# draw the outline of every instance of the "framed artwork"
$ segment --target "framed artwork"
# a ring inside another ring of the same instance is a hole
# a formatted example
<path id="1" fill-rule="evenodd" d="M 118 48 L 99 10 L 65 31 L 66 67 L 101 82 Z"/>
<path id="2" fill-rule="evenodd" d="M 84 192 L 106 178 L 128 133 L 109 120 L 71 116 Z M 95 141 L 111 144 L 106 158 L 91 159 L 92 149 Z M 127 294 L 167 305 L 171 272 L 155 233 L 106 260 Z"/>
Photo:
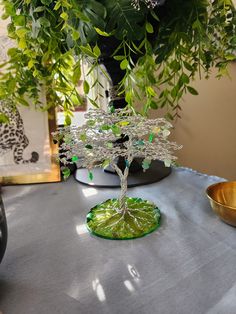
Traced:
<path id="1" fill-rule="evenodd" d="M 15 106 L 7 100 L 0 100 L 0 112 L 7 115 L 9 119 L 9 123 L 0 123 L 0 185 L 37 183 L 50 182 L 56 182 L 60 181 L 60 166 L 57 162 L 55 157 L 58 151 L 58 145 L 53 143 L 51 132 L 56 131 L 56 124 L 55 111 L 47 112 L 37 111 L 31 106 L 27 107 L 19 106 Z M 0 24 L 0 63 L 4 62 L 8 59 L 7 52 L 9 48 L 14 47 L 14 42 L 7 37 L 6 23 Z M 41 90 L 41 102 L 46 103 L 45 91 Z"/>
<path id="2" fill-rule="evenodd" d="M 51 132 L 56 131 L 56 121 L 54 112 L 50 112 L 50 113 L 37 111 L 32 108 L 19 106 L 16 108 L 5 101 L 0 101 L 0 111 L 9 116 L 9 123 L 0 123 L 0 184 L 4 185 L 15 184 L 41 183 L 46 182 L 56 182 L 60 181 L 60 167 L 56 159 L 56 155 L 58 151 L 58 145 L 53 143 Z"/>

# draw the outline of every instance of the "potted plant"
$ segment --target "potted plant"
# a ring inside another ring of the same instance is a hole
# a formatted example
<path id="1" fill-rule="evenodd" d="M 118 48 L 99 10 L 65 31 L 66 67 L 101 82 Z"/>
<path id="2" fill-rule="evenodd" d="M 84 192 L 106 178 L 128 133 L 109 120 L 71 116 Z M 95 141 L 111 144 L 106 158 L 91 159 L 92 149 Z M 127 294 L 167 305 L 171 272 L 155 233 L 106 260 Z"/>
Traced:
<path id="1" fill-rule="evenodd" d="M 190 84 L 196 75 L 209 76 L 211 67 L 217 67 L 219 77 L 227 72 L 227 64 L 235 58 L 236 37 L 235 32 L 235 9 L 231 0 L 206 0 L 202 1 L 190 0 L 86 0 L 77 1 L 73 0 L 24 0 L 20 1 L 2 0 L 5 11 L 3 18 L 10 18 L 8 29 L 9 37 L 17 41 L 17 47 L 8 50 L 9 62 L 5 65 L 6 71 L 1 71 L 0 98 L 11 98 L 14 103 L 27 105 L 28 95 L 38 108 L 48 109 L 53 106 L 62 106 L 65 113 L 65 122 L 69 124 L 74 106 L 82 102 L 81 98 L 77 91 L 76 87 L 83 71 L 81 61 L 86 60 L 90 65 L 89 73 L 98 66 L 104 71 L 100 64 L 109 57 L 119 70 L 115 84 L 118 97 L 125 97 L 125 103 L 134 107 L 137 100 L 142 99 L 142 113 L 146 115 L 149 109 L 166 108 L 166 117 L 171 120 L 179 116 L 180 107 L 178 102 L 186 92 L 197 95 L 197 91 Z M 44 107 L 39 100 L 39 89 L 42 84 L 46 87 L 47 103 Z M 100 82 L 96 78 L 90 85 L 85 78 L 84 87 L 85 95 Z M 99 106 L 96 97 L 90 100 L 95 106 Z"/>

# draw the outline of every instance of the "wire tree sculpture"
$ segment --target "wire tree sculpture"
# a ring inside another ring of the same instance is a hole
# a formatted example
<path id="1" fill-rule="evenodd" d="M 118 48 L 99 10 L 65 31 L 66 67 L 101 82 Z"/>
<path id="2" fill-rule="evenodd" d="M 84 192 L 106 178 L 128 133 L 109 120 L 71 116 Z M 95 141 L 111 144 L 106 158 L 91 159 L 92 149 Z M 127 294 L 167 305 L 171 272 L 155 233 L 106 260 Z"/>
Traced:
<path id="1" fill-rule="evenodd" d="M 163 118 L 149 119 L 139 114 L 134 113 L 132 109 L 121 109 L 115 110 L 112 107 L 111 112 L 106 112 L 101 109 L 94 109 L 85 114 L 86 123 L 80 127 L 70 126 L 59 129 L 53 136 L 62 141 L 59 157 L 60 162 L 66 166 L 71 163 L 76 163 L 78 167 L 84 167 L 88 169 L 89 179 L 93 179 L 92 169 L 96 167 L 101 167 L 105 168 L 110 166 L 119 174 L 121 189 L 119 199 L 109 200 L 102 204 L 98 205 L 91 210 L 87 218 L 87 224 L 90 230 L 98 235 L 109 238 L 120 238 L 118 239 L 139 237 L 152 231 L 158 226 L 160 215 L 158 208 L 152 203 L 140 199 L 127 197 L 127 180 L 131 163 L 135 157 L 143 158 L 142 166 L 144 171 L 148 169 L 152 161 L 157 159 L 163 161 L 167 167 L 177 159 L 172 153 L 181 147 L 175 143 L 171 142 L 167 139 L 170 133 L 171 124 Z M 123 157 L 125 160 L 125 169 L 121 170 L 116 162 L 118 157 Z M 63 167 L 63 173 L 65 177 L 70 175 L 69 168 Z M 123 137 L 127 140 L 122 143 L 117 143 L 117 140 Z"/>

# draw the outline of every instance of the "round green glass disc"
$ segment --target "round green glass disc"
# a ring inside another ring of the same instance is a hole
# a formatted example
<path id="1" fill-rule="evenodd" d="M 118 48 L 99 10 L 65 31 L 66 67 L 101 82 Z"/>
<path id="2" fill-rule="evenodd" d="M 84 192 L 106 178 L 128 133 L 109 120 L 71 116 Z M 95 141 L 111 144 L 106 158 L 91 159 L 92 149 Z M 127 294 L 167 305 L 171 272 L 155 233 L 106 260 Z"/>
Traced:
<path id="1" fill-rule="evenodd" d="M 123 213 L 117 212 L 117 210 L 119 203 L 117 199 L 110 199 L 92 208 L 87 216 L 87 229 L 93 234 L 97 236 L 109 239 L 124 240 L 132 239 L 142 237 L 152 232 L 158 228 L 160 224 L 160 216 L 161 218 L 160 210 L 152 203 L 146 200 L 142 200 L 141 198 L 130 198 L 126 197 L 126 206 L 127 210 Z"/>

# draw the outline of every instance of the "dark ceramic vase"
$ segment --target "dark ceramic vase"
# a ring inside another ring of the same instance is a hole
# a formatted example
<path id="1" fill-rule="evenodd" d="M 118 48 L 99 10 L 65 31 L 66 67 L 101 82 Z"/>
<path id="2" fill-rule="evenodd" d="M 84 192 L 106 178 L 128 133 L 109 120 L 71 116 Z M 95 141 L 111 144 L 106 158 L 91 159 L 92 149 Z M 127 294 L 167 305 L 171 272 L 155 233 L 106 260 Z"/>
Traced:
<path id="1" fill-rule="evenodd" d="M 7 228 L 7 224 L 5 212 L 3 202 L 1 196 L 0 194 L 0 264 L 2 260 L 6 250 L 7 242 L 8 233 Z"/>

